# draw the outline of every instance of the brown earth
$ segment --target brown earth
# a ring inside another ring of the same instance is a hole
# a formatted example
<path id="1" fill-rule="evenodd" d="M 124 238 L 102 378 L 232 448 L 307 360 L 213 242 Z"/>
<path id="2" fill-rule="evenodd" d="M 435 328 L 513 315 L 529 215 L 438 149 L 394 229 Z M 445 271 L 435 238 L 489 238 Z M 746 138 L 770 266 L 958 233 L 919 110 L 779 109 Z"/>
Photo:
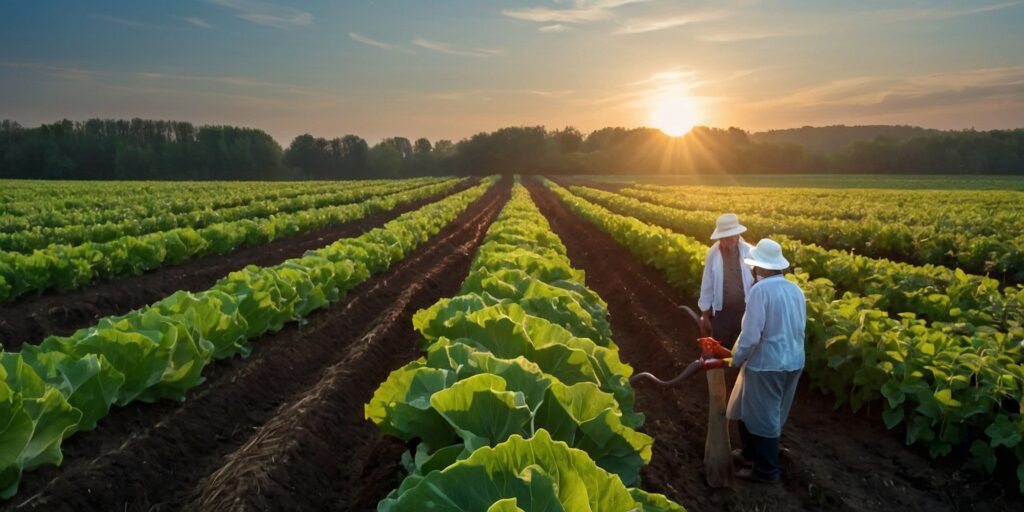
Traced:
<path id="1" fill-rule="evenodd" d="M 411 314 L 443 297 L 456 295 L 478 245 L 510 193 L 508 179 L 495 187 L 439 234 L 387 271 L 360 285 L 339 303 L 310 315 L 304 325 L 292 324 L 255 342 L 251 357 L 223 360 L 209 367 L 206 382 L 192 392 L 185 402 L 138 403 L 113 410 L 94 431 L 77 434 L 65 442 L 63 467 L 46 467 L 27 473 L 17 496 L 5 504 L 11 510 L 353 510 L 375 510 L 376 502 L 398 485 L 402 442 L 386 437 L 363 416 L 363 406 L 388 373 L 420 355 L 411 322 Z"/>
<path id="2" fill-rule="evenodd" d="M 665 494 L 693 511 L 718 510 L 740 511 L 811 510 L 919 510 L 933 512 L 950 510 L 981 511 L 1024 510 L 1020 495 L 1006 482 L 997 483 L 975 473 L 961 470 L 948 461 L 934 461 L 918 451 L 904 445 L 901 432 L 887 431 L 876 415 L 855 414 L 846 409 L 833 410 L 832 399 L 802 384 L 782 438 L 784 475 L 781 483 L 775 486 L 738 481 L 733 489 L 712 489 L 705 484 L 702 465 L 707 417 L 707 380 L 697 377 L 670 388 L 642 382 L 636 386 L 637 410 L 647 415 L 643 430 L 656 439 L 652 461 L 642 472 L 643 488 Z M 649 371 L 664 378 L 674 376 L 699 355 L 696 324 L 678 307 L 694 304 L 670 287 L 657 270 L 643 263 L 603 232 L 571 213 L 551 192 L 533 180 L 525 181 L 534 199 L 566 246 L 573 266 L 586 272 L 588 286 L 608 302 L 613 334 L 624 361 L 639 371 Z"/>
<path id="3" fill-rule="evenodd" d="M 392 210 L 373 214 L 355 221 L 276 240 L 268 244 L 240 248 L 226 255 L 208 255 L 172 266 L 162 267 L 146 273 L 94 284 L 78 290 L 63 292 L 53 290 L 40 295 L 20 297 L 15 303 L 0 305 L 0 344 L 8 351 L 18 350 L 22 343 L 38 343 L 47 335 L 68 335 L 80 328 L 93 325 L 101 318 L 125 313 L 157 301 L 179 290 L 200 291 L 210 288 L 221 278 L 248 265 L 270 266 L 301 255 L 306 251 L 323 247 L 340 238 L 352 237 L 379 226 L 403 213 L 415 210 L 449 194 L 442 194 L 433 197 L 399 206 Z M 468 180 L 449 193 L 462 190 L 474 184 L 478 180 Z"/>

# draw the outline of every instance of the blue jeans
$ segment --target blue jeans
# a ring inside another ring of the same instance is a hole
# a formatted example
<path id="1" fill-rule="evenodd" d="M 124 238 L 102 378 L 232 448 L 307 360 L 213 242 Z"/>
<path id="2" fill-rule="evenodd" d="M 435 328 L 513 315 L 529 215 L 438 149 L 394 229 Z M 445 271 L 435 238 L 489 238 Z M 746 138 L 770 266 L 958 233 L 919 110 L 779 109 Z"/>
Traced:
<path id="1" fill-rule="evenodd" d="M 768 438 L 755 435 L 748 430 L 743 422 L 739 421 L 739 427 L 743 456 L 752 462 L 754 474 L 764 477 L 773 477 L 781 474 L 778 460 L 779 446 L 779 438 Z"/>

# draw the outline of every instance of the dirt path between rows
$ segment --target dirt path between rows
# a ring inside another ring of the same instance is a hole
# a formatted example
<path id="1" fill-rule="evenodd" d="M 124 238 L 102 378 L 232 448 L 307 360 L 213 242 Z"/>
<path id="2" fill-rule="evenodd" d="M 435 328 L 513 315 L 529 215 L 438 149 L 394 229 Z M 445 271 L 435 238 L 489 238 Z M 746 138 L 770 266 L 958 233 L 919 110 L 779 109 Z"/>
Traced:
<path id="1" fill-rule="evenodd" d="M 474 179 L 458 185 L 453 191 L 410 203 L 351 222 L 276 240 L 268 244 L 240 248 L 226 255 L 208 255 L 172 266 L 164 267 L 136 276 L 128 276 L 67 292 L 50 291 L 40 295 L 20 297 L 15 303 L 0 305 L 0 342 L 7 351 L 18 350 L 23 343 L 38 343 L 47 335 L 68 335 L 78 329 L 95 324 L 101 318 L 125 313 L 157 301 L 179 290 L 200 291 L 210 288 L 221 278 L 248 265 L 270 266 L 301 255 L 307 251 L 323 247 L 338 239 L 355 236 L 381 225 L 405 212 L 412 211 L 452 193 L 463 190 L 479 181 Z"/>
<path id="2" fill-rule="evenodd" d="M 933 461 L 903 444 L 901 433 L 887 431 L 877 418 L 854 414 L 845 409 L 833 410 L 831 399 L 802 385 L 782 437 L 784 474 L 782 483 L 777 486 L 740 482 L 731 490 L 710 488 L 705 484 L 702 464 L 707 416 L 707 384 L 701 376 L 667 389 L 643 382 L 636 387 L 637 409 L 646 414 L 647 422 L 643 429 L 656 440 L 651 464 L 641 472 L 645 489 L 666 494 L 692 511 L 719 510 L 737 511 L 814 510 L 925 510 L 932 512 L 951 510 L 995 511 L 1024 509 L 1018 494 L 984 479 L 956 471 L 951 464 Z M 531 179 L 526 182 L 534 199 L 566 246 L 573 265 L 586 272 L 587 284 L 608 302 L 614 338 L 624 360 L 638 371 L 650 371 L 660 376 L 674 376 L 700 354 L 693 341 L 697 335 L 696 325 L 678 307 L 689 303 L 670 287 L 657 270 L 644 264 L 607 235 L 570 212 L 551 192 Z M 730 388 L 735 376 L 729 375 Z"/>
<path id="3" fill-rule="evenodd" d="M 13 510 L 321 510 L 325 509 L 374 510 L 377 501 L 399 484 L 398 466 L 403 444 L 385 436 L 363 417 L 363 405 L 390 372 L 419 355 L 417 339 L 411 326 L 411 315 L 441 298 L 456 294 L 483 235 L 509 196 L 509 184 L 506 180 L 490 191 L 439 234 L 389 270 L 356 288 L 341 302 L 309 316 L 307 325 L 294 324 L 254 342 L 255 350 L 248 359 L 234 358 L 216 363 L 208 373 L 209 380 L 192 392 L 185 403 L 134 404 L 113 411 L 95 431 L 77 434 L 64 444 L 65 466 L 43 468 L 27 474 L 18 495 L 7 504 Z"/>

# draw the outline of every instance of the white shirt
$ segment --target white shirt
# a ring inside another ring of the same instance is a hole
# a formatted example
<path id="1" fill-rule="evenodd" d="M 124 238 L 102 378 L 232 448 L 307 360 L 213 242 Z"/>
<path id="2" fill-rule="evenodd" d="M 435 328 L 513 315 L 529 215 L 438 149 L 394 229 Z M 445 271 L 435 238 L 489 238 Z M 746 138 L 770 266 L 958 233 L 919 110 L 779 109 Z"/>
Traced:
<path id="1" fill-rule="evenodd" d="M 703 312 L 710 310 L 721 311 L 723 306 L 724 264 L 719 242 L 717 240 L 709 249 L 706 256 L 698 307 Z M 748 257 L 752 246 L 741 238 L 738 244 L 737 256 L 739 260 L 744 291 L 744 297 L 748 294 L 753 284 L 753 278 L 750 267 L 743 262 L 744 258 Z"/>
<path id="2" fill-rule="evenodd" d="M 800 287 L 780 274 L 762 279 L 752 287 L 747 297 L 746 311 L 742 320 L 742 327 L 733 355 L 733 366 L 738 367 L 745 362 L 749 370 L 760 371 L 793 371 L 803 369 L 805 360 L 804 343 L 806 316 L 806 303 L 804 295 Z"/>

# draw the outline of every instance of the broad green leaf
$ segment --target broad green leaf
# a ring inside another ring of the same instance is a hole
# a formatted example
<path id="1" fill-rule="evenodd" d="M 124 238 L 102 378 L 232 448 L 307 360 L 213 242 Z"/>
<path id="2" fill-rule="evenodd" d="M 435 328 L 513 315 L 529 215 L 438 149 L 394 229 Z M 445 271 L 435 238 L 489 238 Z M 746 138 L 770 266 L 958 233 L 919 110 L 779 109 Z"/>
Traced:
<path id="1" fill-rule="evenodd" d="M 935 399 L 944 405 L 948 407 L 958 407 L 962 404 L 960 402 L 952 398 L 952 390 L 949 388 L 944 388 L 935 392 L 934 395 Z"/>
<path id="2" fill-rule="evenodd" d="M 514 498 L 508 498 L 496 502 L 487 509 L 487 512 L 525 512 L 517 506 L 517 500 Z"/>
<path id="3" fill-rule="evenodd" d="M 634 488 L 630 488 L 629 491 L 631 495 L 642 508 L 642 512 L 686 512 L 683 507 L 671 501 L 661 494 L 650 493 Z"/>
<path id="4" fill-rule="evenodd" d="M 430 399 L 431 406 L 452 425 L 463 440 L 467 450 L 471 451 L 482 446 L 492 446 L 515 434 L 530 434 L 528 426 L 532 417 L 521 393 L 506 391 L 506 381 L 496 375 L 478 374 L 456 383 L 449 388 L 435 393 Z"/>
<path id="5" fill-rule="evenodd" d="M 995 452 L 989 444 L 981 440 L 976 440 L 971 444 L 970 451 L 977 462 L 990 474 L 994 471 L 997 461 Z"/>
<path id="6" fill-rule="evenodd" d="M 894 408 L 884 410 L 882 414 L 883 420 L 887 428 L 891 429 L 903 421 L 905 412 L 903 406 L 898 406 Z"/>
<path id="7" fill-rule="evenodd" d="M 56 387 L 67 399 L 72 406 L 82 411 L 83 416 L 76 430 L 92 430 L 98 421 L 107 414 L 125 380 L 124 375 L 112 367 L 102 355 L 98 356 L 93 354 L 77 359 L 57 352 L 36 352 L 35 347 L 23 346 L 22 352 L 27 362 L 37 369 L 49 385 Z"/>
<path id="8" fill-rule="evenodd" d="M 995 419 L 985 430 L 985 434 L 991 439 L 991 447 L 1005 446 L 1011 448 L 1015 447 L 1021 440 L 1021 432 L 1013 422 L 1004 414 L 999 414 Z"/>
<path id="9" fill-rule="evenodd" d="M 642 507 L 617 477 L 602 470 L 582 451 L 570 448 L 565 443 L 554 441 L 545 430 L 539 430 L 532 439 L 525 439 L 517 435 L 492 448 L 485 447 L 475 451 L 469 458 L 459 461 L 445 469 L 428 474 L 411 486 L 400 488 L 399 492 L 381 502 L 378 509 L 382 512 L 394 512 L 430 510 L 436 512 L 475 512 L 486 510 L 499 501 L 514 498 L 519 508 L 532 511 L 630 511 Z"/>

